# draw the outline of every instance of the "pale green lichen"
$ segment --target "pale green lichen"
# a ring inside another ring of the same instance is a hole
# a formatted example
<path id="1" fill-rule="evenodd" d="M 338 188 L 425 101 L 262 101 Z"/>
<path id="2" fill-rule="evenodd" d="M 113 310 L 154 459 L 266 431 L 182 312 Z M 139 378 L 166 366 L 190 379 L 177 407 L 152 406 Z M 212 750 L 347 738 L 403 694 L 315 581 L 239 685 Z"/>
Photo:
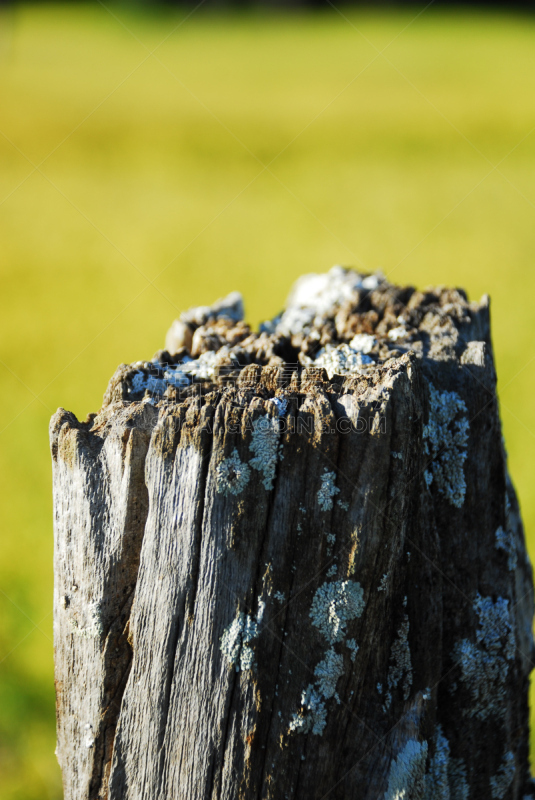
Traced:
<path id="1" fill-rule="evenodd" d="M 237 449 L 234 449 L 233 453 L 227 458 L 222 460 L 218 465 L 216 469 L 216 488 L 218 492 L 224 495 L 237 495 L 241 493 L 248 483 L 250 478 L 250 470 L 247 464 L 241 461 Z"/>
<path id="2" fill-rule="evenodd" d="M 425 770 L 428 748 L 427 742 L 420 742 L 414 739 L 409 739 L 396 759 L 392 761 L 389 774 L 388 786 L 384 796 L 384 800 L 423 800 L 425 789 Z"/>
<path id="3" fill-rule="evenodd" d="M 465 714 L 484 720 L 491 714 L 501 717 L 505 714 L 507 679 L 509 668 L 509 661 L 513 660 L 515 652 L 515 637 L 508 606 L 510 601 L 499 596 L 495 602 L 489 597 L 483 597 L 477 594 L 474 606 L 479 621 L 475 643 L 465 639 L 455 645 L 453 652 L 453 658 L 461 667 L 461 679 L 471 693 L 472 703 L 465 710 Z"/>
<path id="4" fill-rule="evenodd" d="M 250 462 L 250 466 L 259 471 L 263 477 L 262 483 L 266 490 L 272 490 L 274 483 L 278 459 L 280 454 L 279 437 L 279 431 L 277 419 L 267 415 L 263 415 L 256 419 L 253 424 L 253 431 L 250 445 L 250 449 L 254 456 Z"/>
<path id="5" fill-rule="evenodd" d="M 244 614 L 240 613 L 224 631 L 220 641 L 220 648 L 231 667 L 238 664 L 237 671 L 239 671 L 239 659 L 242 643 L 242 634 L 244 622 Z"/>
<path id="6" fill-rule="evenodd" d="M 314 671 L 316 680 L 315 685 L 310 684 L 302 693 L 300 707 L 293 715 L 290 721 L 288 729 L 288 733 L 312 733 L 316 735 L 322 735 L 327 721 L 327 710 L 325 701 L 334 697 L 339 704 L 340 699 L 336 691 L 337 682 L 343 674 L 343 657 L 331 647 L 326 653 L 324 659 L 318 663 Z"/>
<path id="7" fill-rule="evenodd" d="M 343 673 L 343 657 L 339 654 L 335 652 L 334 648 L 330 648 L 327 652 L 324 658 L 315 668 L 314 674 L 317 679 L 317 686 L 320 693 L 325 699 L 330 699 L 335 695 L 337 682 Z"/>
<path id="8" fill-rule="evenodd" d="M 515 773 L 515 758 L 513 753 L 509 751 L 505 754 L 497 774 L 490 778 L 491 797 L 495 800 L 503 800 L 513 781 Z"/>
<path id="9" fill-rule="evenodd" d="M 301 700 L 301 705 L 298 711 L 294 713 L 289 725 L 288 731 L 298 733 L 307 733 L 311 732 L 315 735 L 322 735 L 326 725 L 327 717 L 327 713 L 325 703 L 320 693 L 313 685 L 309 685 L 302 693 Z"/>
<path id="10" fill-rule="evenodd" d="M 430 405 L 429 422 L 424 427 L 424 452 L 433 459 L 424 477 L 428 486 L 434 483 L 440 493 L 445 496 L 452 505 L 459 508 L 463 505 L 466 492 L 466 482 L 463 469 L 467 454 L 467 448 L 469 425 L 468 419 L 464 415 L 467 411 L 466 405 L 456 392 L 440 392 L 430 383 Z"/>
<path id="11" fill-rule="evenodd" d="M 349 580 L 326 583 L 318 588 L 313 599 L 310 614 L 313 623 L 325 637 L 329 643 L 342 642 L 347 630 L 347 624 L 352 620 L 361 616 L 365 606 L 365 602 L 363 598 L 363 590 L 359 582 Z"/>
<path id="12" fill-rule="evenodd" d="M 337 683 L 344 671 L 344 657 L 334 649 L 334 644 L 344 642 L 348 623 L 361 615 L 364 608 L 363 590 L 359 583 L 352 581 L 336 581 L 330 583 L 326 583 L 317 589 L 313 599 L 310 614 L 313 625 L 317 627 L 330 645 L 323 658 L 316 666 L 314 672 L 316 680 L 314 685 L 310 685 L 303 691 L 300 708 L 294 713 L 289 724 L 288 732 L 312 733 L 322 735 L 327 719 L 326 701 L 333 698 L 339 703 L 341 702 L 336 690 Z M 354 661 L 358 646 L 353 638 L 345 642 Z"/>
<path id="13" fill-rule="evenodd" d="M 326 467 L 321 479 L 323 483 L 317 493 L 318 504 L 322 510 L 327 511 L 331 510 L 333 507 L 333 497 L 340 492 L 339 488 L 335 486 L 335 482 L 336 476 L 335 472 L 330 472 Z"/>
<path id="14" fill-rule="evenodd" d="M 263 614 L 264 603 L 259 608 L 256 620 L 240 611 L 234 620 L 224 631 L 220 641 L 220 648 L 229 665 L 236 668 L 236 672 L 252 669 L 254 665 L 254 652 L 249 645 L 258 635 L 260 622 Z"/>

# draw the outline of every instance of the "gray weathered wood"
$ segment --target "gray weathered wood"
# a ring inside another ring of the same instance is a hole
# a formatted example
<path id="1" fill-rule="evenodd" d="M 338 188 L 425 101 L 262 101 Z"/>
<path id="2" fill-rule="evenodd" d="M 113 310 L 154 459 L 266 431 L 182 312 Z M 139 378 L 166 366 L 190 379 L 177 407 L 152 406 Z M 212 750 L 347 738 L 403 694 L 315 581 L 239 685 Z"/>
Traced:
<path id="1" fill-rule="evenodd" d="M 61 408 L 51 421 L 55 522 L 55 646 L 58 747 L 66 800 L 346 799 L 380 800 L 524 800 L 533 790 L 528 767 L 528 679 L 532 664 L 533 581 L 516 496 L 508 474 L 500 426 L 487 299 L 471 304 L 460 290 L 437 289 L 422 293 L 336 268 L 326 275 L 300 279 L 283 314 L 257 334 L 244 325 L 239 295 L 184 314 L 153 361 L 121 366 L 110 381 L 102 410 L 83 423 Z"/>

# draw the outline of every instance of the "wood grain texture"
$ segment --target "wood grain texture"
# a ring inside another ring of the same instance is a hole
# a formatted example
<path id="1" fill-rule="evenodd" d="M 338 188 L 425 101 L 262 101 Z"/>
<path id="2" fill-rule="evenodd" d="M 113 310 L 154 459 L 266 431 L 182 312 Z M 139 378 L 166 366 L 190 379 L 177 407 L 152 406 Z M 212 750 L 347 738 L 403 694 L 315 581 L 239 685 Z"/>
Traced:
<path id="1" fill-rule="evenodd" d="M 375 291 L 351 289 L 297 333 L 273 329 L 257 334 L 204 308 L 184 318 L 199 353 L 213 352 L 219 360 L 209 378 L 199 373 L 178 389 L 168 375 L 186 353 L 160 353 L 152 364 L 122 365 L 109 384 L 103 409 L 83 423 L 61 408 L 51 422 L 55 521 L 55 646 L 58 747 L 66 800 L 258 800 L 309 799 L 521 800 L 533 792 L 528 766 L 528 681 L 532 663 L 533 578 L 502 441 L 487 303 L 469 304 L 460 292 L 422 295 L 384 283 Z M 336 348 L 360 333 L 376 337 L 368 364 L 328 375 L 321 353 L 311 358 L 313 336 Z M 411 332 L 405 346 L 392 334 L 404 313 Z"/>

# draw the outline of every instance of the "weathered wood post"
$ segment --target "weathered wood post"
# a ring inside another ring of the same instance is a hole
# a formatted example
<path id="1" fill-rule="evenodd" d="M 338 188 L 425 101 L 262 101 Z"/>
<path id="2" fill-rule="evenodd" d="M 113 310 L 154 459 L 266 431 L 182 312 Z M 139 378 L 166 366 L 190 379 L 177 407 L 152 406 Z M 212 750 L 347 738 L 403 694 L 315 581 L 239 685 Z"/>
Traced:
<path id="1" fill-rule="evenodd" d="M 524 800 L 533 790 L 528 767 L 528 678 L 532 665 L 533 582 L 516 497 L 507 470 L 498 409 L 487 300 L 470 304 L 461 290 L 398 288 L 378 277 L 334 267 L 328 274 L 299 280 L 282 315 L 253 332 L 242 320 L 241 298 L 235 294 L 213 306 L 193 309 L 172 325 L 164 350 L 151 361 L 121 366 L 111 380 L 101 411 L 82 422 L 61 408 L 51 421 L 55 519 L 55 640 L 58 754 L 67 800 L 254 800 L 488 800 Z"/>

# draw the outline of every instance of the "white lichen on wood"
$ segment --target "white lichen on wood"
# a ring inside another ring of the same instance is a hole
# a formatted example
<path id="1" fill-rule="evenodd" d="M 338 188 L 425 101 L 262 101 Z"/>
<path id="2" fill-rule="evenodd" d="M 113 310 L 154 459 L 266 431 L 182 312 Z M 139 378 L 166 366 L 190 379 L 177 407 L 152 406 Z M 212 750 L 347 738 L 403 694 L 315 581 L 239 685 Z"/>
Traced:
<path id="1" fill-rule="evenodd" d="M 279 441 L 279 432 L 277 420 L 267 415 L 264 415 L 257 418 L 253 424 L 253 431 L 250 445 L 250 449 L 254 457 L 249 461 L 250 466 L 262 473 L 263 478 L 262 482 L 265 489 L 269 491 L 273 488 L 280 448 Z"/>
<path id="2" fill-rule="evenodd" d="M 327 712 L 325 703 L 320 693 L 313 685 L 309 685 L 302 693 L 301 700 L 301 704 L 299 710 L 293 715 L 288 728 L 288 733 L 312 733 L 315 735 L 322 735 L 326 725 L 327 717 Z"/>
<path id="3" fill-rule="evenodd" d="M 388 331 L 388 336 L 390 340 L 396 342 L 400 339 L 407 337 L 410 333 L 405 327 L 401 325 Z"/>
<path id="4" fill-rule="evenodd" d="M 317 498 L 320 508 L 325 511 L 330 511 L 333 507 L 333 499 L 341 490 L 335 485 L 336 473 L 325 468 L 322 477 L 322 483 L 320 488 L 317 493 Z"/>
<path id="5" fill-rule="evenodd" d="M 509 662 L 513 660 L 515 652 L 515 637 L 509 610 L 509 601 L 499 596 L 495 602 L 489 597 L 483 597 L 478 594 L 474 603 L 474 608 L 478 616 L 479 624 L 476 634 L 476 643 L 465 638 L 454 646 L 453 657 L 461 669 L 461 679 L 471 694 L 472 703 L 464 709 L 467 716 L 475 716 L 483 720 L 492 715 L 503 717 L 506 709 L 506 691 Z"/>
<path id="6" fill-rule="evenodd" d="M 423 800 L 425 788 L 425 770 L 428 748 L 427 742 L 420 742 L 415 739 L 409 739 L 397 757 L 392 761 L 389 774 L 388 786 L 384 796 L 384 800 Z"/>
<path id="7" fill-rule="evenodd" d="M 306 332 L 327 313 L 332 313 L 342 303 L 355 297 L 355 292 L 360 289 L 373 290 L 379 286 L 382 278 L 378 275 L 372 275 L 363 277 L 351 270 L 346 270 L 339 266 L 334 266 L 328 273 L 304 275 L 296 281 L 287 302 L 285 311 L 272 321 L 263 324 L 262 329 L 269 332 L 275 331 L 284 335 Z"/>
<path id="8" fill-rule="evenodd" d="M 317 627 L 330 644 L 342 641 L 346 635 L 348 623 L 352 620 L 360 617 L 365 607 L 364 594 L 360 583 L 350 580 L 325 583 L 317 589 L 313 599 L 310 614 L 313 625 Z"/>
<path id="9" fill-rule="evenodd" d="M 466 405 L 456 392 L 440 392 L 429 382 L 430 402 L 429 422 L 424 428 L 424 452 L 431 457 L 432 461 L 425 473 L 425 479 L 428 486 L 434 483 L 437 489 L 454 506 L 459 508 L 463 505 L 466 492 L 466 482 L 464 474 L 464 464 L 467 457 L 467 448 L 469 425 L 468 419 L 464 415 L 467 411 Z"/>
<path id="10" fill-rule="evenodd" d="M 327 719 L 327 712 L 325 701 L 334 697 L 340 703 L 339 697 L 336 693 L 336 685 L 344 670 L 344 657 L 334 649 L 334 644 L 345 640 L 348 622 L 361 616 L 365 606 L 362 587 L 356 581 L 337 581 L 323 584 L 316 592 L 313 599 L 310 615 L 313 625 L 317 627 L 330 645 L 323 658 L 316 666 L 314 673 L 316 680 L 315 685 L 310 684 L 302 693 L 300 708 L 293 715 L 289 724 L 289 732 L 311 732 L 317 735 L 322 735 Z M 359 647 L 353 638 L 345 642 L 350 651 L 353 661 Z"/>
<path id="11" fill-rule="evenodd" d="M 258 624 L 262 617 L 263 607 L 257 616 L 256 620 L 240 611 L 229 626 L 225 629 L 220 641 L 220 648 L 230 667 L 235 667 L 237 672 L 251 669 L 254 665 L 254 653 L 252 649 L 249 645 L 258 635 Z"/>
<path id="12" fill-rule="evenodd" d="M 342 375 L 358 374 L 364 371 L 375 363 L 371 357 L 359 351 L 353 350 L 348 344 L 342 344 L 337 346 L 327 345 L 321 349 L 312 363 L 316 367 L 322 367 L 326 369 L 329 378 L 332 378 L 335 374 Z"/>
<path id="13" fill-rule="evenodd" d="M 334 648 L 330 648 L 327 652 L 324 658 L 315 668 L 314 674 L 317 679 L 317 686 L 320 693 L 325 699 L 330 699 L 335 695 L 337 682 L 342 675 L 344 670 L 343 657 L 334 650 Z"/>
<path id="14" fill-rule="evenodd" d="M 377 341 L 375 336 L 369 334 L 361 333 L 354 336 L 349 343 L 349 347 L 353 350 L 360 353 L 367 354 L 371 352 Z"/>
<path id="15" fill-rule="evenodd" d="M 344 672 L 343 657 L 331 647 L 326 653 L 324 659 L 318 663 L 314 671 L 316 679 L 315 685 L 311 684 L 302 692 L 300 707 L 292 716 L 288 728 L 288 733 L 311 733 L 322 736 L 327 723 L 327 709 L 325 701 L 334 697 L 339 704 L 340 700 L 336 692 L 336 684 Z"/>
<path id="16" fill-rule="evenodd" d="M 250 478 L 250 467 L 240 459 L 237 449 L 234 449 L 233 453 L 227 458 L 222 460 L 218 465 L 216 469 L 216 487 L 218 492 L 224 495 L 238 495 L 244 490 L 248 483 Z"/>

